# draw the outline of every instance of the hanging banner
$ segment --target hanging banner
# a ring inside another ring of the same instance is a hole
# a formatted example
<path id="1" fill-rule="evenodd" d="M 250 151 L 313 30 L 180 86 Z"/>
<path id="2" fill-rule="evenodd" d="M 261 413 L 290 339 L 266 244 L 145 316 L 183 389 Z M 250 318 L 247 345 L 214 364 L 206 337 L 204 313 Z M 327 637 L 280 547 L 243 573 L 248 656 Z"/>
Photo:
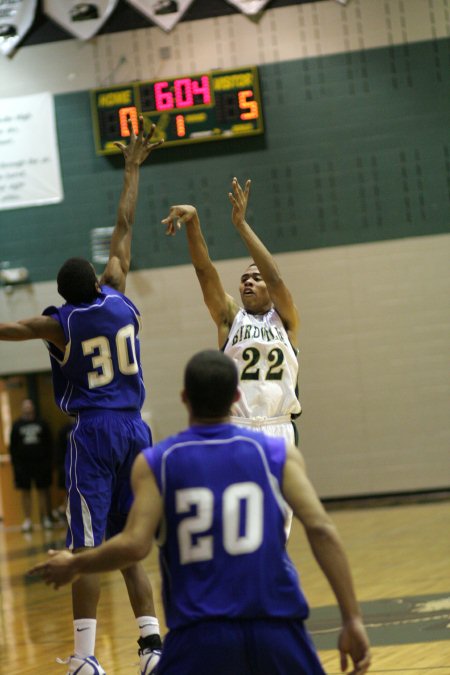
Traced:
<path id="1" fill-rule="evenodd" d="M 43 7 L 43 11 L 53 20 L 78 39 L 85 40 L 92 38 L 100 29 L 107 20 L 118 3 L 118 0 L 98 0 L 89 3 L 85 2 L 77 2 L 73 0 L 44 0 Z"/>
<path id="2" fill-rule="evenodd" d="M 62 201 L 63 193 L 56 130 L 53 96 L 49 93 L 41 93 L 29 96 L 0 99 L 0 209 L 10 209 L 56 203 Z"/>
<path id="3" fill-rule="evenodd" d="M 36 11 L 37 0 L 0 0 L 0 50 L 2 54 L 7 55 L 11 54 L 27 33 L 33 22 Z"/>
<path id="4" fill-rule="evenodd" d="M 137 9 L 154 23 L 163 29 L 168 32 L 175 26 L 194 0 L 128 0 L 129 4 L 133 5 Z"/>
<path id="5" fill-rule="evenodd" d="M 254 15 L 258 13 L 268 4 L 269 0 L 227 0 L 229 4 L 230 4 L 236 7 L 246 15 Z"/>

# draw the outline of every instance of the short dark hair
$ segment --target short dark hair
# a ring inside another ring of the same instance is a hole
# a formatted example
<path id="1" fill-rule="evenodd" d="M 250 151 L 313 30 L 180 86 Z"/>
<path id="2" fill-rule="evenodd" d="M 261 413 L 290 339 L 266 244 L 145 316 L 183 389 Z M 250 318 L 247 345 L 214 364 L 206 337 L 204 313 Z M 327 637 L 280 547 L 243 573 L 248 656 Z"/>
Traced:
<path id="1" fill-rule="evenodd" d="M 94 270 L 90 262 L 83 258 L 74 258 L 67 259 L 58 272 L 57 279 L 58 293 L 70 304 L 90 303 L 97 295 L 97 289 L 96 285 L 98 281 Z"/>
<path id="2" fill-rule="evenodd" d="M 204 350 L 194 355 L 189 361 L 185 369 L 184 380 L 185 392 L 191 406 L 192 412 L 196 417 L 209 418 L 223 417 L 229 414 L 230 410 L 237 387 L 238 379 L 237 369 L 233 361 L 220 350 Z"/>

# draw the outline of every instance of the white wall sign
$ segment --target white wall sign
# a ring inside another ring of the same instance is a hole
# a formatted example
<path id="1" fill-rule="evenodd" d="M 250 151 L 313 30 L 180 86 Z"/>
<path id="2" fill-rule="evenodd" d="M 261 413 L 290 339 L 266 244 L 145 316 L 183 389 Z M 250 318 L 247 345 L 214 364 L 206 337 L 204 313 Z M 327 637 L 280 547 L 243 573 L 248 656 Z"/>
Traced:
<path id="1" fill-rule="evenodd" d="M 79 2 L 72 0 L 44 0 L 43 7 L 44 12 L 53 20 L 78 39 L 85 40 L 92 38 L 100 29 L 109 17 L 119 1 L 117 0 L 97 0 L 94 2 Z"/>
<path id="2" fill-rule="evenodd" d="M 0 52 L 5 55 L 11 54 L 23 38 L 31 26 L 35 16 L 37 0 L 0 0 Z"/>
<path id="3" fill-rule="evenodd" d="M 151 19 L 154 23 L 166 31 L 170 31 L 179 21 L 192 3 L 194 0 L 128 0 L 128 2 L 140 11 L 147 17 Z"/>
<path id="4" fill-rule="evenodd" d="M 28 96 L 0 99 L 0 210 L 56 203 L 62 201 L 63 194 L 56 129 L 53 96 L 47 92 Z"/>

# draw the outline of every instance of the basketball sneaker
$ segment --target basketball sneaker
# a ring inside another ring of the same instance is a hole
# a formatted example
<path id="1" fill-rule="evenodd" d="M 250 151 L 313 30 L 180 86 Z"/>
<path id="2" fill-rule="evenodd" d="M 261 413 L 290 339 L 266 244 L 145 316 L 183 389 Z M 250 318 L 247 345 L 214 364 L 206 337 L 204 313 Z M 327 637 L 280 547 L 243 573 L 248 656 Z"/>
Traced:
<path id="1" fill-rule="evenodd" d="M 57 658 L 57 662 L 61 664 L 68 664 L 68 670 L 66 675 L 107 675 L 94 656 L 85 657 L 85 658 L 72 655 L 65 659 L 61 659 Z"/>
<path id="2" fill-rule="evenodd" d="M 138 652 L 140 660 L 140 669 L 139 671 L 140 675 L 150 675 L 154 673 L 161 656 L 161 651 L 162 645 L 160 636 L 156 634 L 143 638 L 139 638 L 138 643 L 140 648 Z"/>

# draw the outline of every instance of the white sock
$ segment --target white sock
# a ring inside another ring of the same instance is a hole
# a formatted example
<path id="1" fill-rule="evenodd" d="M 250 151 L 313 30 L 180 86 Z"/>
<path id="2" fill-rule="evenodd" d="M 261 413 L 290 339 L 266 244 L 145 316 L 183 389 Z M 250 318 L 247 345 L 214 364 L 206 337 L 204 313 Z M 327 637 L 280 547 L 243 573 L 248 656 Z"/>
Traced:
<path id="1" fill-rule="evenodd" d="M 140 637 L 144 638 L 150 635 L 160 634 L 159 623 L 157 617 L 147 616 L 136 617 L 136 620 L 140 635 Z"/>
<path id="2" fill-rule="evenodd" d="M 76 655 L 83 658 L 94 655 L 96 636 L 96 627 L 97 623 L 96 619 L 79 619 L 73 621 L 74 627 L 74 650 Z"/>

